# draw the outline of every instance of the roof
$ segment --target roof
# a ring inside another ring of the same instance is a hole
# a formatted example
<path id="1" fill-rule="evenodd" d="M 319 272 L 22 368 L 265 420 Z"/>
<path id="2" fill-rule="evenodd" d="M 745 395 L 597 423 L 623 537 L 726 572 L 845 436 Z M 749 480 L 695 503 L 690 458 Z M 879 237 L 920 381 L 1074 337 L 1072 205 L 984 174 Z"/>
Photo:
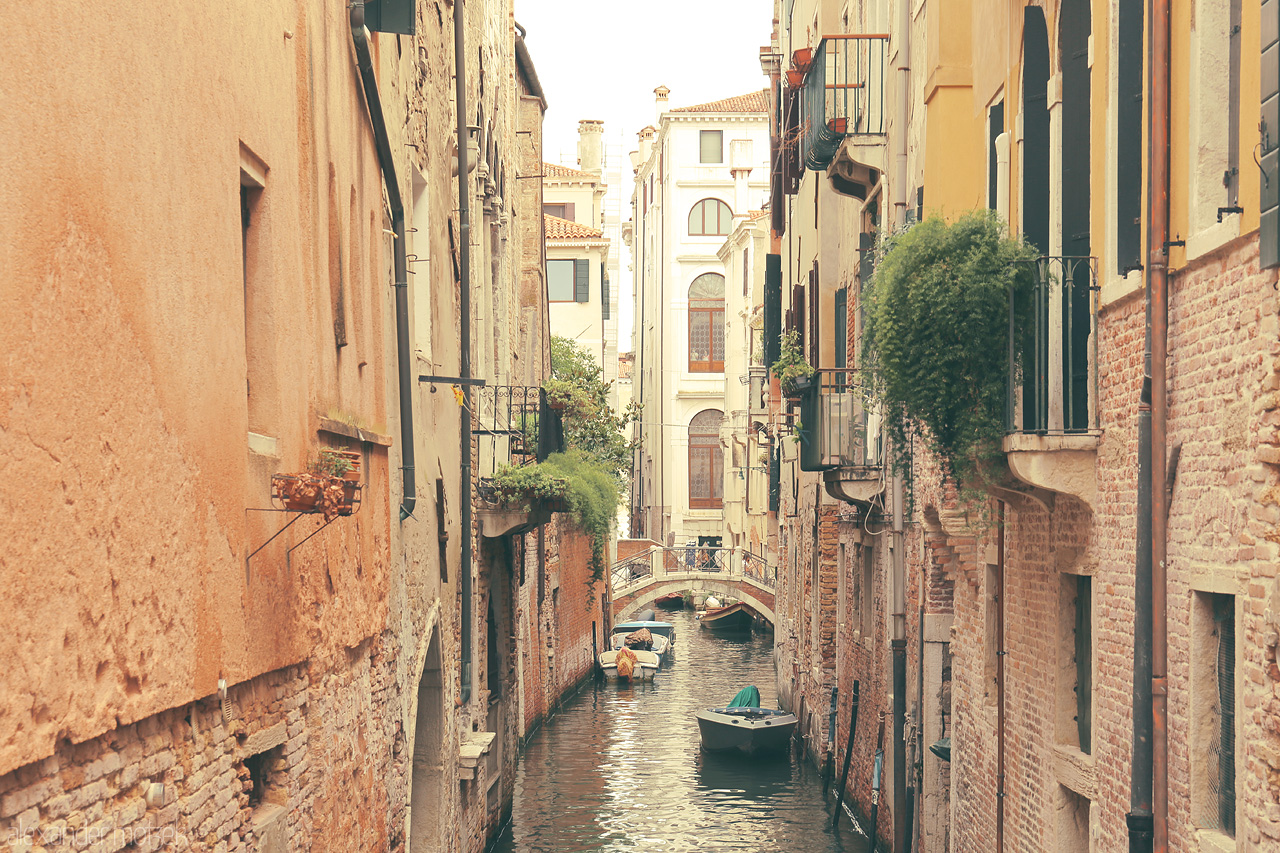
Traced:
<path id="1" fill-rule="evenodd" d="M 768 113 L 767 89 L 741 95 L 698 105 L 673 109 L 667 111 L 673 113 L 691 113 L 695 112 L 718 113 Z"/>
<path id="2" fill-rule="evenodd" d="M 544 214 L 545 229 L 547 239 L 559 239 L 563 240 L 582 239 L 601 239 L 603 236 L 601 231 L 573 221 L 550 215 Z"/>
<path id="3" fill-rule="evenodd" d="M 543 177 L 561 177 L 588 180 L 599 180 L 601 176 L 593 173 L 587 172 L 556 164 L 543 162 Z"/>

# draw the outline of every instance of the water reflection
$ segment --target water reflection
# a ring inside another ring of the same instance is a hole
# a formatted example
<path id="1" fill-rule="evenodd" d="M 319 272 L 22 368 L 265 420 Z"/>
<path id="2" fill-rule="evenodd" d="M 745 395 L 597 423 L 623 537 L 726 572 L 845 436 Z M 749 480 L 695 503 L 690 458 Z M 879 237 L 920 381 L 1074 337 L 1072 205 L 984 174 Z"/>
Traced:
<path id="1" fill-rule="evenodd" d="M 531 741 L 518 769 L 512 824 L 496 844 L 495 853 L 662 852 L 751 850 L 865 853 L 865 840 L 843 819 L 838 833 L 830 829 L 830 807 L 823 801 L 820 776 L 814 768 L 789 755 L 766 759 L 701 753 L 695 710 L 728 703 L 741 687 L 755 683 L 765 706 L 777 707 L 770 640 L 757 636 L 714 633 L 699 627 L 688 612 L 661 613 L 659 617 L 677 622 L 677 654 L 652 683 L 636 685 L 594 684 L 575 697 Z"/>

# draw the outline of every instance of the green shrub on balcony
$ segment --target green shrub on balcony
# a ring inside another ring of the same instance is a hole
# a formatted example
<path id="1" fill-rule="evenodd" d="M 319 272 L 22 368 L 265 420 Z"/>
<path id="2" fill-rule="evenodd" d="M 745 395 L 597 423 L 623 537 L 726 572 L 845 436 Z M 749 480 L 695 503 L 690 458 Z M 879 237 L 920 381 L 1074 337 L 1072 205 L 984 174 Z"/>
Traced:
<path id="1" fill-rule="evenodd" d="M 799 343 L 799 333 L 795 330 L 790 330 L 783 335 L 780 342 L 779 357 L 770 368 L 779 381 L 780 389 L 784 396 L 793 396 L 800 390 L 798 386 L 804 384 L 816 371 L 806 360 Z"/>
<path id="2" fill-rule="evenodd" d="M 958 484 L 981 484 L 983 471 L 1000 453 L 1009 370 L 1008 343 L 1011 294 L 1018 314 L 1028 312 L 1035 250 L 1020 239 L 1005 237 L 1005 228 L 993 211 L 971 211 L 950 224 L 934 216 L 890 240 L 873 276 L 864 353 L 878 376 L 876 392 L 884 406 L 894 446 L 903 447 L 910 432 L 918 432 L 941 462 L 945 473 Z"/>

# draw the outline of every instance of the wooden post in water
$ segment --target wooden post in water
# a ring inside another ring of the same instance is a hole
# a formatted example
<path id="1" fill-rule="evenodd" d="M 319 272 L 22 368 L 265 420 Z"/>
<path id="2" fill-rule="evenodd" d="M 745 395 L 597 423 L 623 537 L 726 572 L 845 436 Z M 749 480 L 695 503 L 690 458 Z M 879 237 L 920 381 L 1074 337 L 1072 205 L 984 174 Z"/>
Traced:
<path id="1" fill-rule="evenodd" d="M 842 767 L 841 775 L 837 789 L 837 799 L 832 821 L 833 828 L 838 825 L 845 788 L 850 768 L 857 722 L 859 702 L 860 683 L 855 680 L 852 686 L 849 734 L 846 744 L 846 752 Z"/>

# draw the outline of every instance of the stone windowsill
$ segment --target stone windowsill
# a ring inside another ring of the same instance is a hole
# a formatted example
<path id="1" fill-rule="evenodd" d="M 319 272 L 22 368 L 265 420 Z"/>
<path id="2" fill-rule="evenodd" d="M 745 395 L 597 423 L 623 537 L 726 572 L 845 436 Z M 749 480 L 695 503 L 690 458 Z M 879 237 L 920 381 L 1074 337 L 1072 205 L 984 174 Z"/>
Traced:
<path id="1" fill-rule="evenodd" d="M 482 757 L 488 753 L 492 747 L 496 734 L 492 732 L 471 732 L 465 734 L 459 749 L 458 762 L 459 779 L 476 779 L 476 770 Z"/>
<path id="2" fill-rule="evenodd" d="M 1079 748 L 1057 743 L 1053 748 L 1054 752 L 1054 768 L 1058 783 L 1091 801 L 1097 799 L 1097 787 L 1094 756 L 1083 753 Z"/>
<path id="3" fill-rule="evenodd" d="M 342 436 L 362 442 L 369 443 L 384 447 L 390 447 L 392 443 L 392 438 L 386 435 L 345 423 L 345 422 L 322 416 L 319 420 L 318 432 L 334 434 Z"/>
<path id="4" fill-rule="evenodd" d="M 1198 829 L 1196 832 L 1199 850 L 1203 853 L 1234 853 L 1237 849 L 1236 840 L 1219 831 L 1212 829 Z"/>
<path id="5" fill-rule="evenodd" d="M 1061 494 L 1072 495 L 1092 507 L 1096 501 L 1096 459 L 1100 436 L 1093 434 L 1044 435 L 1018 433 L 1005 436 L 1002 447 L 1011 473 L 1019 480 L 1032 486 Z"/>

